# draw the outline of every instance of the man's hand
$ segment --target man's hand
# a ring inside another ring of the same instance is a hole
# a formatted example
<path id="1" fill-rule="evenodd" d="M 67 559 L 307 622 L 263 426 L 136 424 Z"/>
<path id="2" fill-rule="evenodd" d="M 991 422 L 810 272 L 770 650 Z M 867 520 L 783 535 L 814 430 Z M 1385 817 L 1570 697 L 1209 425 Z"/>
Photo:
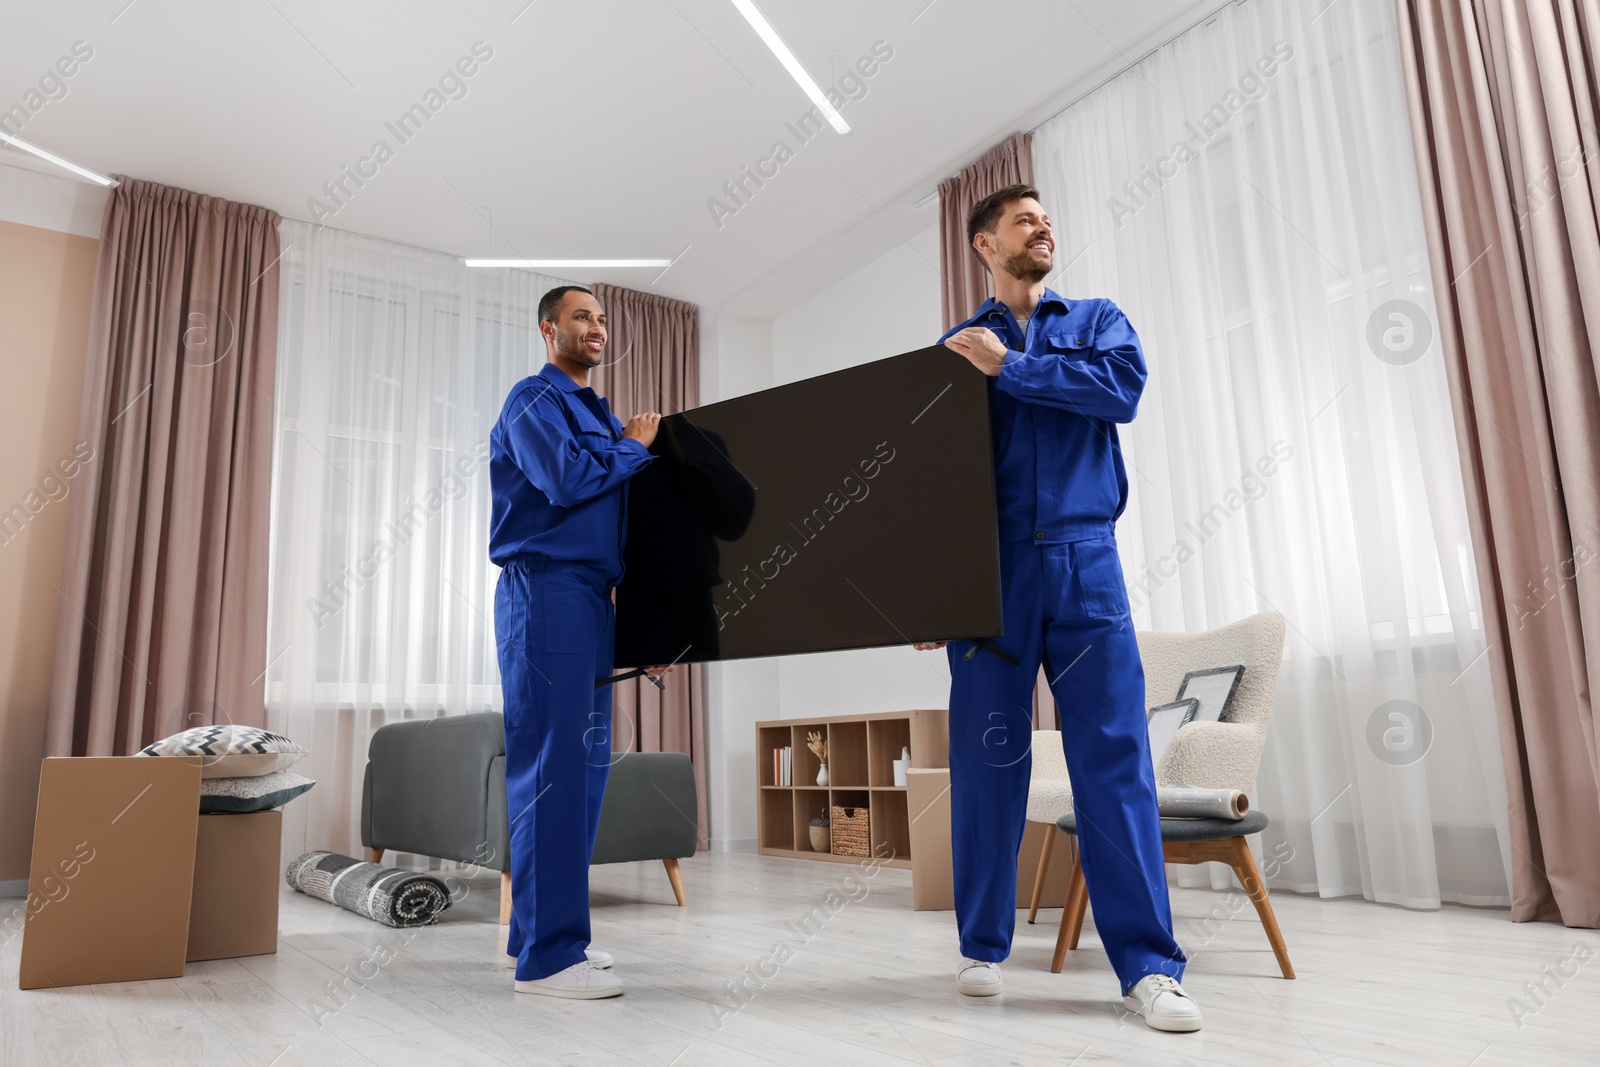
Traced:
<path id="1" fill-rule="evenodd" d="M 945 341 L 945 346 L 964 357 L 987 376 L 997 377 L 1003 369 L 1007 348 L 991 330 L 983 327 L 968 327 L 953 335 Z"/>
<path id="2" fill-rule="evenodd" d="M 632 416 L 623 429 L 623 437 L 636 439 L 647 449 L 652 445 L 656 437 L 661 417 L 658 413 L 649 412 Z"/>
<path id="3" fill-rule="evenodd" d="M 652 679 L 658 678 L 677 669 L 677 664 L 672 664 L 668 665 L 658 665 L 644 668 L 646 677 Z"/>
<path id="4" fill-rule="evenodd" d="M 913 647 L 917 650 L 922 651 L 938 650 L 944 648 L 948 642 L 939 641 L 941 642 L 916 642 Z"/>

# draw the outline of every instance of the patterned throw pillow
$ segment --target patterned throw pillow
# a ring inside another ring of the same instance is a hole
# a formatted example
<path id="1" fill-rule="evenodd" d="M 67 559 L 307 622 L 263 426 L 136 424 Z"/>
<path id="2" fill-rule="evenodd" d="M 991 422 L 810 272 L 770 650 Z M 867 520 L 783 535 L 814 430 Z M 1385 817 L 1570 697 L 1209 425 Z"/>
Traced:
<path id="1" fill-rule="evenodd" d="M 307 751 L 286 737 L 253 727 L 224 724 L 192 728 L 149 745 L 138 754 L 146 756 L 202 756 L 202 779 L 260 776 L 287 769 L 303 757 Z"/>
<path id="2" fill-rule="evenodd" d="M 239 813 L 264 811 L 280 807 L 314 786 L 316 781 L 288 772 L 281 771 L 258 776 L 203 779 L 200 790 L 200 813 Z"/>

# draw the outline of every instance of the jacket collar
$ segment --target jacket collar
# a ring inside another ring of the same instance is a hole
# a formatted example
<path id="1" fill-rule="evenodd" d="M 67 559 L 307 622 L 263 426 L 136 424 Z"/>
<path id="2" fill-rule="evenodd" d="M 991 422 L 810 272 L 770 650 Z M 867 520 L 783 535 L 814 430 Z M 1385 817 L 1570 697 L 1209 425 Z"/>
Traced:
<path id="1" fill-rule="evenodd" d="M 578 385 L 571 377 L 552 363 L 547 362 L 540 371 L 538 376 L 562 392 L 573 393 L 592 388 Z"/>
<path id="2" fill-rule="evenodd" d="M 995 297 L 990 297 L 978 310 L 973 319 L 974 323 L 993 314 L 1004 315 L 1009 309 Z M 1047 287 L 1044 291 L 1035 310 L 1035 315 L 1039 314 L 1038 309 L 1048 304 L 1058 305 L 1063 313 L 1069 312 L 1071 305 L 1065 298 Z"/>

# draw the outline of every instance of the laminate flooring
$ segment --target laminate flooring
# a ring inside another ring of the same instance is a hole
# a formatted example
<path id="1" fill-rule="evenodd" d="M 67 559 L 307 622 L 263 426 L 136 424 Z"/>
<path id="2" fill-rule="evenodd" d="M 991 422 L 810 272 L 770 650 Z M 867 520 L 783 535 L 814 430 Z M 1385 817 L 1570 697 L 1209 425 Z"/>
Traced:
<path id="1" fill-rule="evenodd" d="M 603 865 L 591 871 L 595 945 L 612 952 L 628 991 L 619 999 L 579 1003 L 515 994 L 503 954 L 496 876 L 475 877 L 438 926 L 396 931 L 284 889 L 277 954 L 192 964 L 180 979 L 26 992 L 17 990 L 20 938 L 0 946 L 0 1056 L 8 1067 L 78 1064 L 138 1067 L 342 1065 L 647 1065 L 937 1065 L 952 1067 L 1133 1064 L 1298 1067 L 1371 1064 L 1472 1066 L 1600 1064 L 1600 932 L 1509 921 L 1508 911 L 1447 906 L 1432 912 L 1279 893 L 1273 899 L 1299 978 L 1282 980 L 1254 912 L 1239 894 L 1177 888 L 1171 893 L 1179 938 L 1192 958 L 1184 984 L 1205 1012 L 1205 1029 L 1192 1035 L 1160 1034 L 1125 1013 L 1090 917 L 1062 975 L 1047 971 L 1061 909 L 1045 909 L 1034 927 L 1020 914 L 1002 997 L 971 1000 L 954 991 L 957 954 L 953 914 L 912 911 L 909 872 L 733 853 L 704 853 L 682 863 L 690 906 L 677 908 L 660 864 Z"/>

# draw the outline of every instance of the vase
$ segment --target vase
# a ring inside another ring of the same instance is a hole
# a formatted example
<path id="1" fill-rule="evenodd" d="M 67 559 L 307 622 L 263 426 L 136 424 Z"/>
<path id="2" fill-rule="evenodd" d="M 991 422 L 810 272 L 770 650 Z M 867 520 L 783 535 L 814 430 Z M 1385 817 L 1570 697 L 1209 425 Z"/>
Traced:
<path id="1" fill-rule="evenodd" d="M 809 829 L 809 834 L 812 851 L 820 853 L 830 853 L 830 828 L 811 825 Z"/>
<path id="2" fill-rule="evenodd" d="M 821 764 L 817 775 L 816 782 L 817 786 L 826 786 L 829 784 L 827 764 Z"/>

